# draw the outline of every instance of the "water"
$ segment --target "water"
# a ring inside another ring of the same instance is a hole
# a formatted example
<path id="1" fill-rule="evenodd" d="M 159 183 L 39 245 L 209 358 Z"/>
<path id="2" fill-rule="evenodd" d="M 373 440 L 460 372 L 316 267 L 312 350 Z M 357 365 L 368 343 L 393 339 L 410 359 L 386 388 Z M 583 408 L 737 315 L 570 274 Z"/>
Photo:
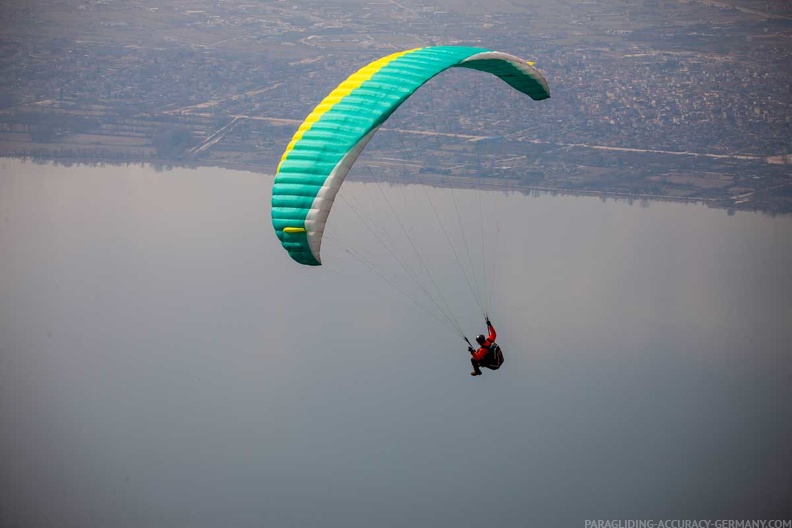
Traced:
<path id="1" fill-rule="evenodd" d="M 157 171 L 149 167 L 39 165 L 3 158 L 0 177 L 0 526 L 435 526 L 583 526 L 585 519 L 695 519 L 780 518 L 792 494 L 792 323 L 792 218 L 708 209 L 698 205 L 651 203 L 649 207 L 596 199 L 428 189 L 437 212 L 451 215 L 455 201 L 471 234 L 480 229 L 478 203 L 486 203 L 487 251 L 498 252 L 491 313 L 508 361 L 502 370 L 471 379 L 464 344 L 449 326 L 415 305 L 428 303 L 408 279 L 391 286 L 360 262 L 371 257 L 385 270 L 387 259 L 355 213 L 378 207 L 384 190 L 430 265 L 446 269 L 435 278 L 468 336 L 484 331 L 480 313 L 427 207 L 414 207 L 422 188 L 347 182 L 323 250 L 323 268 L 300 267 L 289 260 L 272 233 L 268 214 L 270 176 L 210 168 Z M 347 250 L 363 245 L 369 253 L 352 258 Z M 391 232 L 402 229 L 391 219 L 382 223 Z"/>

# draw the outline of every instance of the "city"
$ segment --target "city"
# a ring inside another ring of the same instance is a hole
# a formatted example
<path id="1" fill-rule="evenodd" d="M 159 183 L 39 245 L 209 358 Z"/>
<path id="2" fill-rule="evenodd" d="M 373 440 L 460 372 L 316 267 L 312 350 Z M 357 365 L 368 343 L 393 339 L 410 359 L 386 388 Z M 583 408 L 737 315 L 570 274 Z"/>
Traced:
<path id="1" fill-rule="evenodd" d="M 216 164 L 271 173 L 297 125 L 336 84 L 369 61 L 398 50 L 430 45 L 472 45 L 505 51 L 534 62 L 550 82 L 552 98 L 537 104 L 492 77 L 467 71 L 448 71 L 429 82 L 402 106 L 370 144 L 350 178 L 423 179 L 437 185 L 494 186 L 512 190 L 590 193 L 615 197 L 698 201 L 729 209 L 755 209 L 773 214 L 792 212 L 790 72 L 792 9 L 778 3 L 758 1 L 711 2 L 644 0 L 609 2 L 566 2 L 526 7 L 504 0 L 473 8 L 461 0 L 286 2 L 203 1 L 162 4 L 151 1 L 60 1 L 41 11 L 30 2 L 11 2 L 1 8 L 0 63 L 5 81 L 0 90 L 0 155 L 78 162 L 150 162 L 163 165 Z"/>

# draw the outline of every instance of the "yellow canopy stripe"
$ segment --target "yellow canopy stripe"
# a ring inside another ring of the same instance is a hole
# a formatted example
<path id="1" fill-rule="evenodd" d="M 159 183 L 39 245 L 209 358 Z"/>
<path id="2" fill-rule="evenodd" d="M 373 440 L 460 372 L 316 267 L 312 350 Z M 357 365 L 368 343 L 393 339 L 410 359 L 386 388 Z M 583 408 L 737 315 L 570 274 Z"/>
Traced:
<path id="1" fill-rule="evenodd" d="M 408 50 L 402 51 L 381 58 L 365 66 L 350 76 L 325 97 L 307 117 L 301 125 L 286 148 L 282 156 L 277 170 L 292 150 L 294 146 L 312 126 L 315 123 L 328 111 L 336 104 L 353 91 L 358 88 L 389 63 L 400 57 L 422 48 L 415 48 Z"/>

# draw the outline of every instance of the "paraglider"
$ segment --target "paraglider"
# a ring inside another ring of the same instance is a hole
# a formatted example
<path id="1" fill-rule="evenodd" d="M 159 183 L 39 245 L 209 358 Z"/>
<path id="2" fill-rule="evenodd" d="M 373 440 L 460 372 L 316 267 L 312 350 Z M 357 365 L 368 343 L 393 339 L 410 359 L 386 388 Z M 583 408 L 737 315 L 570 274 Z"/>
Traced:
<path id="1" fill-rule="evenodd" d="M 491 73 L 537 101 L 550 97 L 546 79 L 529 63 L 511 55 L 486 49 L 456 46 L 437 46 L 403 51 L 378 59 L 357 71 L 340 84 L 311 112 L 300 126 L 283 153 L 275 177 L 272 194 L 272 223 L 280 242 L 295 261 L 307 265 L 321 265 L 320 249 L 326 221 L 336 195 L 352 165 L 373 135 L 395 110 L 416 90 L 434 76 L 451 67 L 462 67 Z"/>
<path id="2" fill-rule="evenodd" d="M 471 361 L 473 368 L 470 376 L 480 376 L 482 373 L 480 368 L 483 367 L 493 370 L 498 370 L 504 361 L 504 357 L 501 348 L 495 341 L 497 335 L 495 330 L 488 317 L 485 322 L 488 330 L 488 336 L 482 334 L 477 336 L 476 340 L 479 346 L 477 350 L 473 348 L 472 344 L 468 340 L 468 350 L 471 355 Z"/>
<path id="3" fill-rule="evenodd" d="M 476 47 L 452 46 L 436 46 L 401 51 L 375 60 L 351 75 L 328 94 L 303 121 L 282 154 L 273 184 L 271 217 L 274 230 L 283 247 L 294 261 L 307 266 L 322 265 L 321 247 L 328 216 L 344 179 L 371 138 L 401 104 L 426 82 L 449 68 L 467 68 L 492 74 L 536 101 L 550 98 L 548 83 L 532 63 L 509 54 Z M 494 342 L 496 332 L 489 322 L 488 308 L 479 302 L 491 335 L 479 343 L 485 352 L 473 352 L 474 375 L 480 374 L 479 365 L 496 370 L 503 361 L 501 350 Z M 473 349 L 452 315 L 442 313 L 447 320 Z M 434 305 L 445 311 L 445 301 Z"/>

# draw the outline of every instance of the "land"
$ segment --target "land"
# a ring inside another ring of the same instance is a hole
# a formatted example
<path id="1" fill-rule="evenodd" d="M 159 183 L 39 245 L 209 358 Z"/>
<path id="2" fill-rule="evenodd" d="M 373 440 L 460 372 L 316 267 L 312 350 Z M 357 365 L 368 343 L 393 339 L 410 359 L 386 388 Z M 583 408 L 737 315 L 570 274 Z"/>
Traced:
<path id="1" fill-rule="evenodd" d="M 431 45 L 464 44 L 502 50 L 534 61 L 550 82 L 552 98 L 534 103 L 496 79 L 477 72 L 449 70 L 412 96 L 376 135 L 350 174 L 350 178 L 425 182 L 435 185 L 486 186 L 530 192 L 592 193 L 628 199 L 692 200 L 731 210 L 748 209 L 774 214 L 792 214 L 792 2 L 755 0 L 558 0 L 551 2 L 440 0 L 270 0 L 199 0 L 162 2 L 151 0 L 8 0 L 0 6 L 0 155 L 64 162 L 154 163 L 159 165 L 212 164 L 273 173 L 283 150 L 302 119 L 341 80 L 369 61 L 401 49 Z"/>

